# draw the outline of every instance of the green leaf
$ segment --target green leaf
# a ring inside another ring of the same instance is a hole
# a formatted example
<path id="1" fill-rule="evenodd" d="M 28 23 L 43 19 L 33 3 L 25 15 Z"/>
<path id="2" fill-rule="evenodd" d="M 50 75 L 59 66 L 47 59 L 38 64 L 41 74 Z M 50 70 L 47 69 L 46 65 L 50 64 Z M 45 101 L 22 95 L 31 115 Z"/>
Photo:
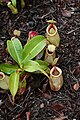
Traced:
<path id="1" fill-rule="evenodd" d="M 22 63 L 24 63 L 28 60 L 33 59 L 36 55 L 40 53 L 46 45 L 46 40 L 44 36 L 40 35 L 34 37 L 25 45 L 22 55 L 23 55 L 23 59 Z"/>
<path id="2" fill-rule="evenodd" d="M 11 0 L 13 6 L 16 7 L 16 0 Z"/>
<path id="3" fill-rule="evenodd" d="M 47 69 L 49 64 L 45 61 L 39 60 L 35 60 L 38 64 L 39 62 L 40 67 L 44 70 L 46 70 Z"/>
<path id="4" fill-rule="evenodd" d="M 24 66 L 24 68 L 23 69 L 28 72 L 33 72 L 38 70 L 39 66 L 40 65 L 36 62 L 32 60 L 28 60 Z"/>
<path id="5" fill-rule="evenodd" d="M 19 80 L 20 74 L 16 72 L 15 72 L 10 75 L 9 86 L 10 91 L 13 97 L 16 95 L 18 88 L 19 84 Z"/>
<path id="6" fill-rule="evenodd" d="M 13 59 L 20 65 L 21 64 L 22 56 L 22 51 L 23 49 L 20 41 L 16 38 L 12 39 L 14 40 L 8 40 L 7 43 L 7 47 L 10 54 Z"/>
<path id="7" fill-rule="evenodd" d="M 28 72 L 34 72 L 39 70 L 40 71 L 45 75 L 48 77 L 49 77 L 46 72 L 42 69 L 38 62 L 36 62 L 32 60 L 28 60 L 26 63 L 26 67 L 25 65 L 23 69 Z"/>
<path id="8" fill-rule="evenodd" d="M 13 65 L 5 63 L 1 63 L 3 64 L 0 64 L 0 70 L 5 73 L 8 74 L 10 74 L 16 71 L 19 67 L 17 65 Z"/>

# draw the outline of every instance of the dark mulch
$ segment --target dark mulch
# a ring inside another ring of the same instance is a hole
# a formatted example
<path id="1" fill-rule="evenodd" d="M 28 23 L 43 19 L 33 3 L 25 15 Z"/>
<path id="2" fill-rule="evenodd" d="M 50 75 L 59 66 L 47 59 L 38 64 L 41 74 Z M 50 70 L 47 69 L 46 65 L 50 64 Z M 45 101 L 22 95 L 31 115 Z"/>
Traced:
<path id="1" fill-rule="evenodd" d="M 53 120 L 58 117 L 63 116 L 68 116 L 64 120 L 80 120 L 80 89 L 77 91 L 74 90 L 73 87 L 76 82 L 79 82 L 80 85 L 80 1 L 78 0 L 63 0 L 52 2 L 52 0 L 43 0 L 35 2 L 35 0 L 33 0 L 32 4 L 28 3 L 27 4 L 26 8 L 24 10 L 20 10 L 19 14 L 15 15 L 12 15 L 10 11 L 7 7 L 1 7 L 0 5 L 0 63 L 8 61 L 13 61 L 8 54 L 6 50 L 6 41 L 12 37 L 14 29 L 18 29 L 21 30 L 21 34 L 20 38 L 19 38 L 23 45 L 26 43 L 27 39 L 28 32 L 32 30 L 35 30 L 39 32 L 39 34 L 45 35 L 45 31 L 47 26 L 46 21 L 46 20 L 53 19 L 57 21 L 57 25 L 61 40 L 60 46 L 57 50 L 57 55 L 61 58 L 58 62 L 58 66 L 62 69 L 63 73 L 64 80 L 64 84 L 60 91 L 56 92 L 51 91 L 48 82 L 47 78 L 43 75 L 33 75 L 34 81 L 33 79 L 33 83 L 31 83 L 31 87 L 27 86 L 26 90 L 24 94 L 20 96 L 17 95 L 15 99 L 15 105 L 13 106 L 11 102 L 11 96 L 8 90 L 6 93 L 6 91 L 0 90 L 0 120 L 28 120 L 27 117 L 28 112 L 30 112 L 30 120 Z M 68 9 L 68 13 L 67 15 L 63 9 L 64 8 Z M 30 83 L 30 77 L 26 82 Z M 45 87 L 48 90 L 44 91 Z M 60 119 L 58 120 L 63 120 L 63 119 L 64 118 Z"/>

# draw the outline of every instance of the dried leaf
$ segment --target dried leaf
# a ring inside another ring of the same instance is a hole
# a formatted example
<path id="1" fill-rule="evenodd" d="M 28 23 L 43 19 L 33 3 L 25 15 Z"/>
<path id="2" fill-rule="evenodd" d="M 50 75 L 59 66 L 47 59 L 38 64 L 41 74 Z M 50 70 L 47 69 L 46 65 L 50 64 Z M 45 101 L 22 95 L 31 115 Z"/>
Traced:
<path id="1" fill-rule="evenodd" d="M 51 108 L 54 110 L 59 111 L 63 109 L 65 107 L 61 104 L 54 104 L 56 105 L 51 105 Z"/>
<path id="2" fill-rule="evenodd" d="M 26 88 L 26 79 L 24 80 L 19 83 L 19 87 L 18 94 L 21 95 L 25 92 Z"/>
<path id="3" fill-rule="evenodd" d="M 55 120 L 61 120 L 68 119 L 68 116 L 61 116 L 54 119 Z"/>
<path id="4" fill-rule="evenodd" d="M 67 10 L 63 9 L 62 11 L 62 15 L 65 17 L 71 17 L 71 12 Z"/>
<path id="5" fill-rule="evenodd" d="M 40 108 L 44 108 L 44 103 L 41 103 L 40 106 Z"/>
<path id="6" fill-rule="evenodd" d="M 74 89 L 76 92 L 79 88 L 79 83 L 78 82 L 75 84 L 74 85 L 73 87 Z"/>
<path id="7" fill-rule="evenodd" d="M 43 97 L 47 99 L 51 99 L 52 97 L 53 96 L 48 93 L 44 93 Z"/>
<path id="8" fill-rule="evenodd" d="M 74 75 L 78 75 L 80 72 L 80 65 L 79 65 L 75 67 L 74 70 Z"/>
<path id="9" fill-rule="evenodd" d="M 23 95 L 26 89 L 27 88 L 20 88 L 18 91 L 19 96 L 20 95 Z"/>

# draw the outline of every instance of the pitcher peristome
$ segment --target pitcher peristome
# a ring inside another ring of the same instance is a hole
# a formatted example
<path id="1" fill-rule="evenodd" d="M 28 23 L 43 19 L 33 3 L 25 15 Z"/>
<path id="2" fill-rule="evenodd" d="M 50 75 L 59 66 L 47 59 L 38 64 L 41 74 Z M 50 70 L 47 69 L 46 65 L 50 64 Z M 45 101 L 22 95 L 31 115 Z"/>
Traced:
<path id="1" fill-rule="evenodd" d="M 2 72 L 0 72 L 0 81 L 3 80 L 4 80 L 5 76 L 6 75 Z"/>

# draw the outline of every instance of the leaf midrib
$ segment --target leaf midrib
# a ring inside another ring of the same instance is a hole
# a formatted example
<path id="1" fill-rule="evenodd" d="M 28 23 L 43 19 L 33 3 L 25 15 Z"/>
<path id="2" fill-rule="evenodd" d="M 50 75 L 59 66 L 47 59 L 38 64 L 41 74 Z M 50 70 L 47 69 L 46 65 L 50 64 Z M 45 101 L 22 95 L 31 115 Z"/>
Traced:
<path id="1" fill-rule="evenodd" d="M 39 43 L 38 45 L 37 43 L 36 47 L 34 47 L 30 52 L 24 59 L 22 62 L 26 61 L 24 60 L 27 59 L 31 52 L 33 52 L 35 48 L 37 48 L 37 45 L 38 47 L 41 42 L 44 42 L 42 41 L 46 42 L 44 40 L 46 39 L 44 39 L 40 42 Z"/>
<path id="2" fill-rule="evenodd" d="M 16 55 L 20 66 L 21 60 L 19 59 L 19 55 L 18 55 L 15 47 L 14 46 L 15 46 L 14 43 L 15 42 L 12 42 Z"/>

